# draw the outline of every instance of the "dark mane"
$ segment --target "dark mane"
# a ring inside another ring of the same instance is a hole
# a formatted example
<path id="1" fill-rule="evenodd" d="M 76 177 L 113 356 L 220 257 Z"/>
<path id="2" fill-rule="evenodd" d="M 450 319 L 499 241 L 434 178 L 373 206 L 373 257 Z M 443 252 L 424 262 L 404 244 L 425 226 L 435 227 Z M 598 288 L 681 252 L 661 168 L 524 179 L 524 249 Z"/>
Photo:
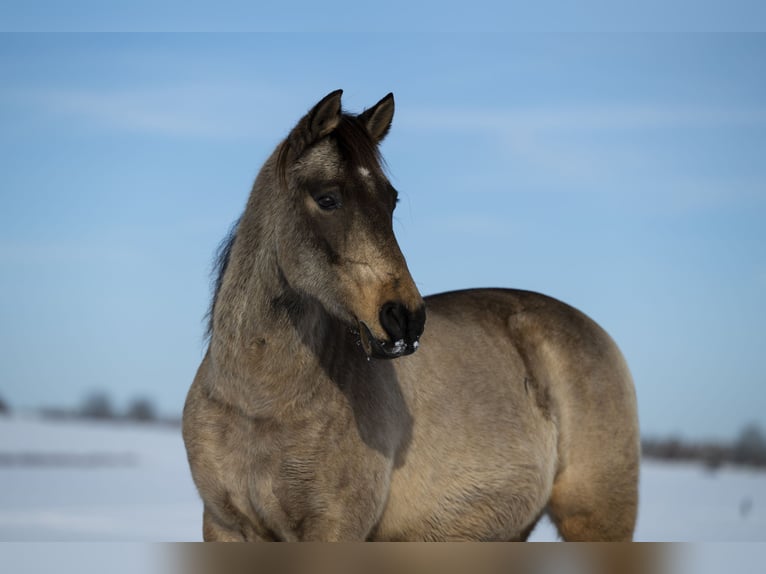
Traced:
<path id="1" fill-rule="evenodd" d="M 213 294 L 210 305 L 205 317 L 207 325 L 205 335 L 208 339 L 212 336 L 214 312 L 216 303 L 222 283 L 230 258 L 233 244 L 235 240 L 240 219 L 237 219 L 232 225 L 227 234 L 217 248 L 211 277 L 215 277 L 212 283 L 213 289 Z"/>
<path id="2" fill-rule="evenodd" d="M 349 167 L 364 167 L 371 168 L 379 166 L 385 167 L 385 163 L 380 153 L 377 145 L 360 119 L 356 116 L 343 113 L 337 127 L 328 137 L 332 138 L 337 144 L 340 155 Z M 277 158 L 277 176 L 281 186 L 286 187 L 287 170 L 291 161 L 296 161 L 310 146 L 305 149 L 294 150 L 289 137 L 280 146 Z"/>
<path id="3" fill-rule="evenodd" d="M 357 116 L 343 114 L 338 126 L 330 136 L 335 138 L 341 157 L 352 167 L 374 167 L 380 165 L 382 161 L 378 146 Z"/>

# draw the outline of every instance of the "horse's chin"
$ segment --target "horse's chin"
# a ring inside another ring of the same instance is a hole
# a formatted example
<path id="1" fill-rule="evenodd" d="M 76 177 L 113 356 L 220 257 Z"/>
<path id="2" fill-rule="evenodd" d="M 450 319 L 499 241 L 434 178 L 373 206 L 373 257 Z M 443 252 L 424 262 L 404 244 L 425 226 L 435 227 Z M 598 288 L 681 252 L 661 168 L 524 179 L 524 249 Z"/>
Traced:
<path id="1" fill-rule="evenodd" d="M 417 340 L 409 343 L 402 339 L 397 341 L 387 341 L 376 338 L 372 333 L 367 324 L 362 321 L 358 321 L 358 330 L 362 347 L 368 358 L 385 359 L 393 359 L 411 354 L 415 352 L 419 345 Z"/>

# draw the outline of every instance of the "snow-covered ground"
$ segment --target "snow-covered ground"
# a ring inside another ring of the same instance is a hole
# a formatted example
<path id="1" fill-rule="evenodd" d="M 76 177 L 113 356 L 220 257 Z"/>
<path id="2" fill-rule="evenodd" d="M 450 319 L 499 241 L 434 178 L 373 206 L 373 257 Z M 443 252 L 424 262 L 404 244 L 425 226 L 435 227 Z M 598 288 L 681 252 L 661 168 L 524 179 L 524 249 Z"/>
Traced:
<path id="1" fill-rule="evenodd" d="M 0 454 L 37 453 L 41 455 L 66 454 L 72 465 L 61 466 L 24 466 L 0 465 L 0 540 L 9 541 L 192 541 L 201 539 L 201 504 L 190 476 L 180 429 L 135 425 L 68 421 L 62 422 L 0 418 Z M 79 464 L 107 454 L 112 465 L 88 467 Z"/>
<path id="2" fill-rule="evenodd" d="M 73 421 L 55 422 L 32 419 L 0 417 L 0 541 L 195 541 L 201 539 L 201 505 L 189 473 L 180 431 L 173 428 Z M 636 539 L 646 541 L 766 541 L 766 473 L 725 467 L 713 473 L 693 464 L 664 464 L 649 461 L 642 466 L 641 499 Z M 532 540 L 556 540 L 556 534 L 549 522 L 542 522 L 532 535 Z M 55 458 L 56 466 L 42 464 Z"/>

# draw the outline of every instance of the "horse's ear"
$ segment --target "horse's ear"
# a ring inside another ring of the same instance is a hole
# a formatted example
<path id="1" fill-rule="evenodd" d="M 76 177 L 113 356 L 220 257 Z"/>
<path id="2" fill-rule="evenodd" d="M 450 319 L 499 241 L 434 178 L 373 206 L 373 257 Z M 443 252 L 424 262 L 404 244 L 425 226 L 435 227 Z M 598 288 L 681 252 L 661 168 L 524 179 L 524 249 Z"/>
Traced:
<path id="1" fill-rule="evenodd" d="M 394 113 L 394 98 L 393 93 L 389 93 L 376 104 L 359 115 L 359 119 L 363 122 L 374 141 L 378 143 L 384 139 L 390 129 Z"/>
<path id="2" fill-rule="evenodd" d="M 332 92 L 319 101 L 306 116 L 307 126 L 310 136 L 310 142 L 312 143 L 331 133 L 339 124 L 341 116 L 341 96 L 343 91 L 339 89 Z"/>
<path id="3" fill-rule="evenodd" d="M 280 152 L 280 163 L 287 162 L 288 150 L 291 157 L 296 158 L 302 154 L 306 149 L 323 137 L 331 133 L 340 123 L 341 115 L 341 100 L 342 90 L 336 90 L 327 95 L 314 106 L 298 123 L 290 133 Z"/>

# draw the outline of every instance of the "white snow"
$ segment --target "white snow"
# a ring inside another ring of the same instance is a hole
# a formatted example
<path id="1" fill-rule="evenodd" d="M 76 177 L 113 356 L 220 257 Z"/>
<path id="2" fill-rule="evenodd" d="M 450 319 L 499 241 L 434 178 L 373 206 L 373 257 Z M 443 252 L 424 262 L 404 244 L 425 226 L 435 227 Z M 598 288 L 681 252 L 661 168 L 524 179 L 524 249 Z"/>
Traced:
<path id="1" fill-rule="evenodd" d="M 0 541 L 180 541 L 201 539 L 201 506 L 189 472 L 180 429 L 105 423 L 63 422 L 0 418 L 0 453 L 84 454 L 101 453 L 118 455 L 133 454 L 135 465 L 96 467 L 42 467 L 0 466 Z"/>
<path id="2" fill-rule="evenodd" d="M 68 421 L 60 422 L 0 417 L 0 454 L 108 454 L 131 458 L 136 463 L 94 468 L 80 467 L 32 467 L 0 465 L 0 541 L 193 541 L 201 539 L 201 504 L 190 476 L 180 430 L 176 428 Z M 668 464 L 648 461 L 643 464 L 640 491 L 641 496 L 636 539 L 647 541 L 766 541 L 766 473 L 725 467 L 713 473 L 696 464 Z M 533 533 L 530 540 L 557 540 L 553 526 L 545 519 Z"/>

